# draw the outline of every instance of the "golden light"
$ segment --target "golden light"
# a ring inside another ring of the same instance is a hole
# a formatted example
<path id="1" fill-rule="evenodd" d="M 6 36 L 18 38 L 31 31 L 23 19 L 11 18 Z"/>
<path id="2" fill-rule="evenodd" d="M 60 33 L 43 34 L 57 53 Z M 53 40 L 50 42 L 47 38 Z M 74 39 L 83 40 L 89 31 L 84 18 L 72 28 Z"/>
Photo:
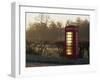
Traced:
<path id="1" fill-rule="evenodd" d="M 66 37 L 68 38 L 72 37 L 72 34 L 67 34 Z"/>
<path id="2" fill-rule="evenodd" d="M 66 45 L 68 46 L 72 46 L 72 43 L 67 43 Z"/>
<path id="3" fill-rule="evenodd" d="M 67 32 L 67 35 L 72 35 L 72 32 Z"/>
<path id="4" fill-rule="evenodd" d="M 66 52 L 67 55 L 72 55 L 72 47 L 67 47 Z"/>
<path id="5" fill-rule="evenodd" d="M 66 53 L 67 51 L 67 55 L 72 55 L 72 50 L 71 49 L 67 49 Z"/>
<path id="6" fill-rule="evenodd" d="M 72 37 L 69 38 L 68 36 L 66 39 L 68 41 L 72 40 Z"/>
<path id="7" fill-rule="evenodd" d="M 72 53 L 71 52 L 67 52 L 67 55 L 72 55 Z"/>
<path id="8" fill-rule="evenodd" d="M 67 41 L 67 44 L 71 44 L 73 42 L 71 41 Z"/>
<path id="9" fill-rule="evenodd" d="M 67 32 L 66 35 L 66 46 L 67 44 L 66 51 L 67 56 L 68 55 L 72 55 L 72 41 L 73 37 L 72 39 L 73 33 L 71 32 Z"/>

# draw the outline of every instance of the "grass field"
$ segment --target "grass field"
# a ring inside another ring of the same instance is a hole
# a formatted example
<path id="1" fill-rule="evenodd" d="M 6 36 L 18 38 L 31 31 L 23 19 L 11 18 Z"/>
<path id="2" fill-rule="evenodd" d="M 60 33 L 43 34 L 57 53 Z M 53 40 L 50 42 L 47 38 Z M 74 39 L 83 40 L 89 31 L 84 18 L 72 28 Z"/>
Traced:
<path id="1" fill-rule="evenodd" d="M 85 64 L 89 64 L 89 59 L 85 59 L 87 58 L 83 59 L 85 58 L 73 59 L 69 59 L 62 57 L 54 57 L 56 58 L 43 56 L 29 55 L 30 54 L 26 55 L 26 67 L 31 67 L 44 66 L 50 66 L 63 65 L 78 65 Z"/>

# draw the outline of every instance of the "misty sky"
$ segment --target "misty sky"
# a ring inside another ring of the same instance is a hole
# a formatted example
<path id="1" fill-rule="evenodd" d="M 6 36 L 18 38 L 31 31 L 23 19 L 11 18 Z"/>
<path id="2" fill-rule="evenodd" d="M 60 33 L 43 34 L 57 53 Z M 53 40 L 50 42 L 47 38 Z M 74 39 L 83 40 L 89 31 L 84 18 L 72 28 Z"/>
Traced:
<path id="1" fill-rule="evenodd" d="M 57 22 L 61 22 L 63 27 L 64 27 L 68 19 L 69 20 L 75 22 L 75 20 L 78 18 L 76 17 L 81 17 L 79 18 L 83 20 L 87 19 L 89 22 L 89 16 L 79 15 L 69 15 L 65 14 L 67 15 L 59 14 L 45 14 L 43 15 L 47 15 L 51 18 L 49 18 L 49 22 L 52 21 Z M 26 27 L 27 29 L 29 27 L 29 23 L 32 23 L 37 22 L 36 17 L 37 17 L 41 14 L 39 13 L 26 13 Z"/>

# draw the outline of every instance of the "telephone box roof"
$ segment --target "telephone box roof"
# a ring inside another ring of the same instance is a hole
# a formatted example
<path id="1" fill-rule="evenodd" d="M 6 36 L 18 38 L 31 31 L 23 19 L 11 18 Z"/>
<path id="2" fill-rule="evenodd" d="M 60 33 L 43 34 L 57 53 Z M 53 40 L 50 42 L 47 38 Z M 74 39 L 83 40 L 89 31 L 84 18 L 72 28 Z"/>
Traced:
<path id="1" fill-rule="evenodd" d="M 66 28 L 78 28 L 78 26 L 74 25 L 68 25 L 70 26 L 66 26 Z"/>
<path id="2" fill-rule="evenodd" d="M 71 31 L 69 30 L 74 31 L 78 31 L 78 29 L 79 31 L 78 26 L 72 25 L 68 25 L 70 26 L 66 26 L 65 29 L 67 31 Z"/>

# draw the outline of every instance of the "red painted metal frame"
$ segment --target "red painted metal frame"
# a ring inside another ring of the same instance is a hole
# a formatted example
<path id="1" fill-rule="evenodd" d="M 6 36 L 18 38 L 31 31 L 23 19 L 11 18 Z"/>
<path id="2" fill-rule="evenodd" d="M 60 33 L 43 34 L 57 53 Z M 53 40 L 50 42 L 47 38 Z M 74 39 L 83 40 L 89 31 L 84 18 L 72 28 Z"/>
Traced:
<path id="1" fill-rule="evenodd" d="M 77 59 L 79 55 L 78 50 L 78 27 L 73 25 L 68 25 L 70 26 L 66 26 L 65 29 L 65 57 L 73 59 Z M 72 55 L 67 55 L 66 52 L 67 45 L 66 44 L 66 32 L 72 32 L 73 34 L 72 38 L 73 36 L 72 43 Z"/>

